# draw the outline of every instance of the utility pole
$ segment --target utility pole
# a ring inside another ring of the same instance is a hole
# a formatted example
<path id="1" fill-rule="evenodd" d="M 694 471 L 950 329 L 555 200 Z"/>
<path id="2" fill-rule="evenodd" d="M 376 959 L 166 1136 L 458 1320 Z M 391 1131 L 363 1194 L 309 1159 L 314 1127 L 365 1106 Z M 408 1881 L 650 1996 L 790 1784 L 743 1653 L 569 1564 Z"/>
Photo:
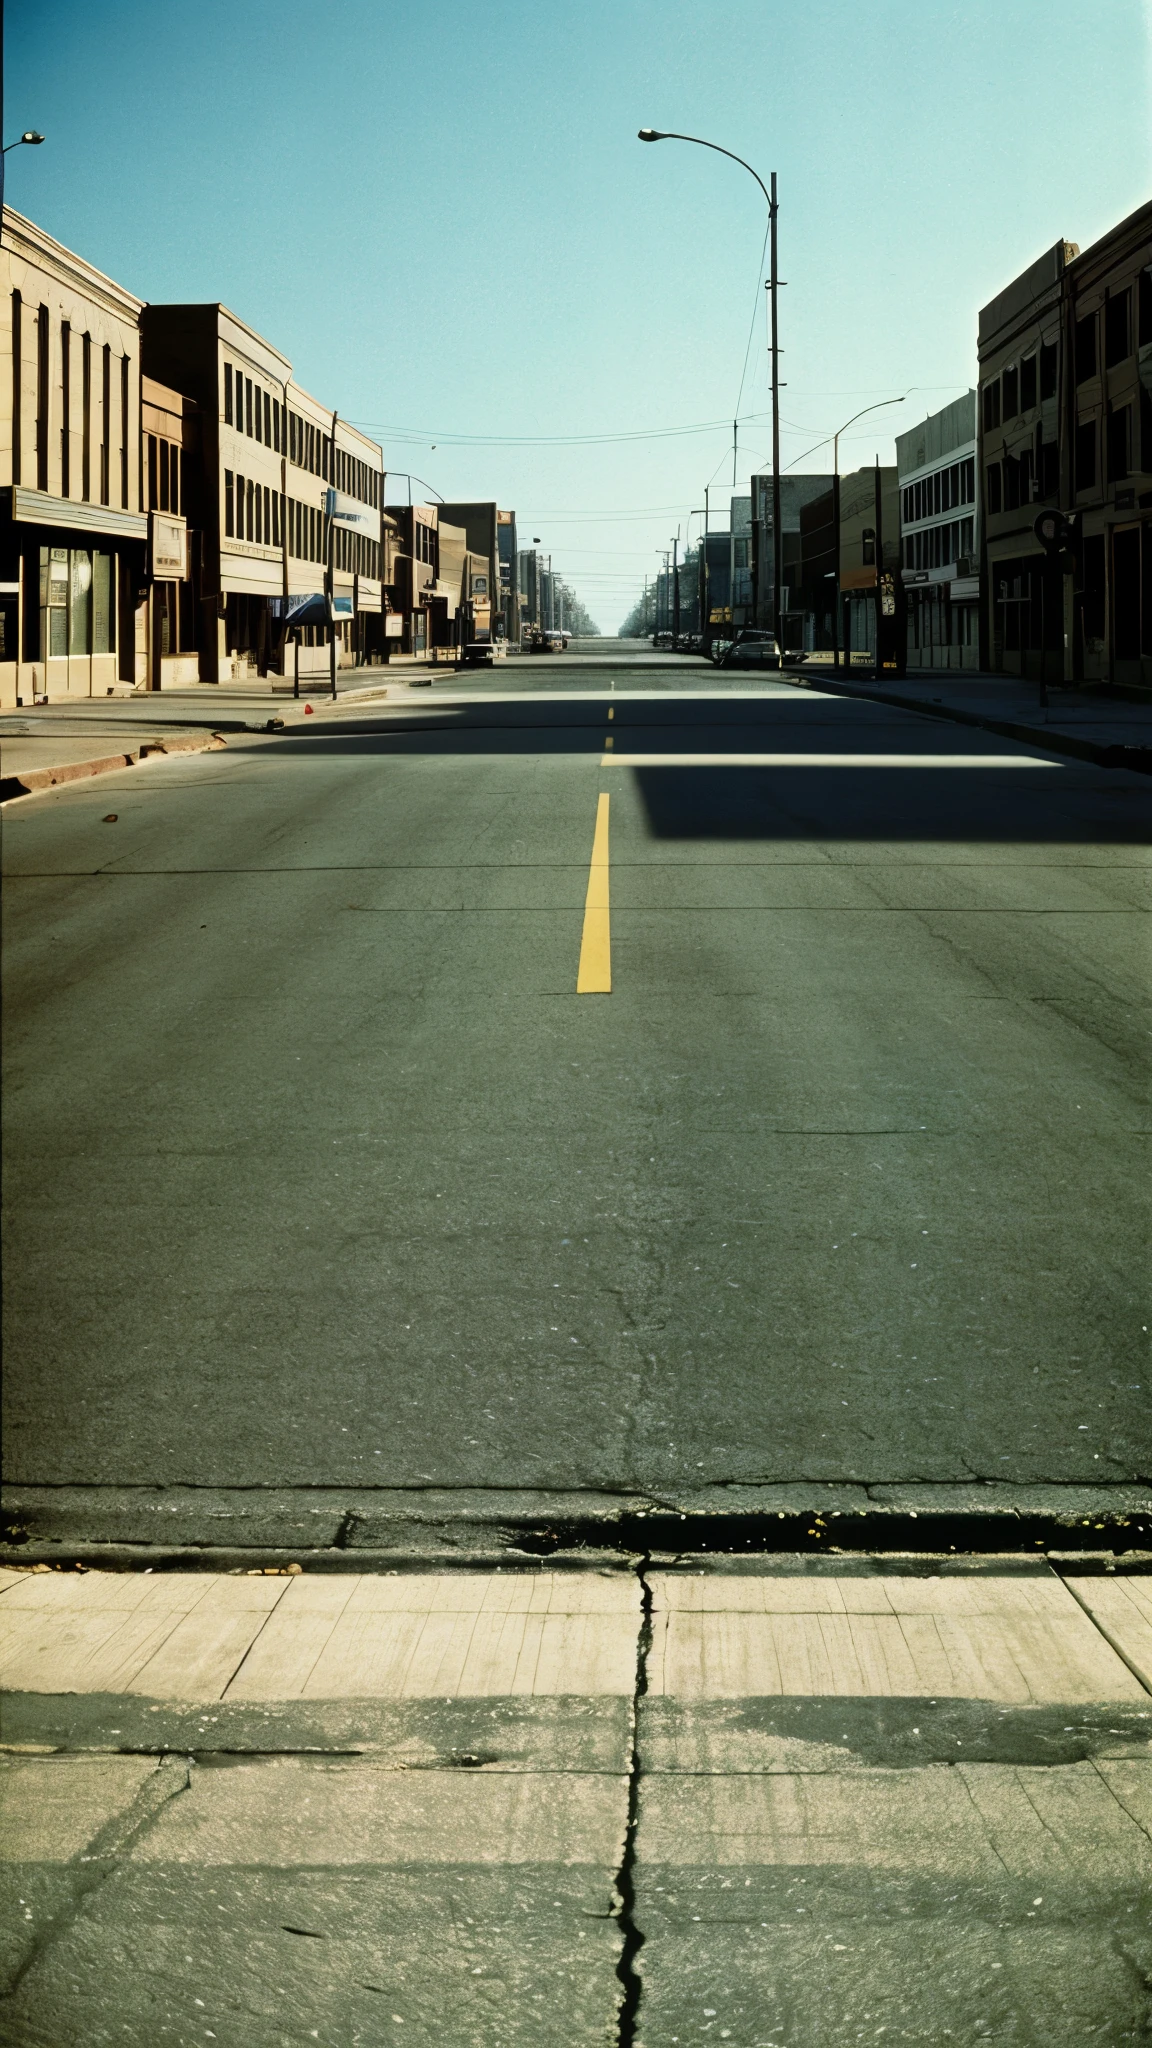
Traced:
<path id="1" fill-rule="evenodd" d="M 704 511 L 705 520 L 704 535 L 700 545 L 700 567 L 699 580 L 701 637 L 704 653 L 708 651 L 709 628 L 708 583 L 708 557 L 707 544 L 709 528 L 709 496 L 710 486 L 706 486 L 704 493 L 706 501 Z"/>
<path id="2" fill-rule="evenodd" d="M 327 552 L 327 595 L 329 619 L 330 660 L 329 665 L 331 695 L 334 701 L 337 696 L 337 671 L 334 575 L 334 549 L 335 519 L 330 514 L 328 519 Z M 337 415 L 334 410 L 332 417 L 332 430 L 329 469 L 329 490 L 335 493 L 335 460 Z"/>
<path id="3" fill-rule="evenodd" d="M 678 555 L 679 531 L 672 544 L 673 550 L 672 560 L 673 569 L 673 650 L 678 651 L 680 632 L 680 601 Z"/>
<path id="4" fill-rule="evenodd" d="M 777 183 L 776 172 L 770 174 L 770 275 L 769 286 L 771 333 L 772 462 L 773 546 L 773 632 L 782 656 L 782 577 L 783 569 L 782 498 L 780 460 L 779 384 L 778 371 L 778 318 Z"/>

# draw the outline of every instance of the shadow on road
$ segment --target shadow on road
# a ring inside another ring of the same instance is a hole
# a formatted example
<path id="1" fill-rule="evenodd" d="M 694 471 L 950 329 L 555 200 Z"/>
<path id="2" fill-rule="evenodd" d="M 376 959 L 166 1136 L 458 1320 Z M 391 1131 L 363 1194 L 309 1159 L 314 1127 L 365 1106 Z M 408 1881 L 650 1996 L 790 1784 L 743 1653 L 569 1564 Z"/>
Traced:
<path id="1" fill-rule="evenodd" d="M 1035 750 L 989 735 L 870 705 L 784 696 L 756 700 L 665 703 L 498 703 L 413 710 L 287 735 L 275 742 L 278 759 L 348 756 L 601 754 L 607 744 L 626 759 L 602 772 L 634 775 L 650 834 L 659 839 L 931 840 L 1104 845 L 1145 844 L 1152 835 L 1152 793 L 1144 777 L 1067 760 L 1035 767 Z M 732 762 L 732 754 L 803 754 L 802 766 Z M 641 750 L 647 759 L 629 769 L 626 756 Z M 666 768 L 649 759 L 660 752 L 672 756 Z M 813 754 L 831 756 L 827 767 L 810 761 Z M 962 757 L 966 766 L 942 766 L 951 757 Z M 907 765 L 891 765 L 893 754 L 906 757 Z"/>

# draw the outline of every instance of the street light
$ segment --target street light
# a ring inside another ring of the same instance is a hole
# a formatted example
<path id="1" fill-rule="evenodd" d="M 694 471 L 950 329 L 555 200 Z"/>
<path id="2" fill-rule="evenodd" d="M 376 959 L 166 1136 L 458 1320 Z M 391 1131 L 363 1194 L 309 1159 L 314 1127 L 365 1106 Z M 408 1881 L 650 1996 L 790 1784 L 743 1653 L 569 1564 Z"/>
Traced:
<path id="1" fill-rule="evenodd" d="M 3 203 L 4 173 L 5 166 L 3 160 L 10 151 L 22 145 L 37 146 L 43 143 L 46 137 L 41 133 L 31 129 L 26 131 L 11 144 L 5 146 L 0 153 L 0 207 Z"/>
<path id="2" fill-rule="evenodd" d="M 45 139 L 44 134 L 31 130 L 27 130 L 14 143 L 4 147 L 3 154 L 7 154 L 10 150 L 22 145 L 36 146 L 42 144 Z"/>
<path id="3" fill-rule="evenodd" d="M 776 172 L 770 173 L 770 191 L 753 167 L 734 153 L 704 139 L 678 133 L 641 129 L 637 136 L 642 142 L 651 143 L 667 139 L 681 140 L 710 149 L 736 162 L 753 177 L 768 204 L 770 231 L 770 277 L 769 282 L 771 333 L 772 453 L 773 561 L 773 630 L 779 640 L 782 599 L 782 537 L 778 357 L 778 328 L 777 195 Z"/>
<path id="4" fill-rule="evenodd" d="M 835 579 L 833 622 L 833 674 L 839 675 L 839 640 L 841 595 L 840 586 L 840 496 L 838 462 L 838 440 L 855 421 L 873 411 L 893 404 L 904 403 L 905 394 L 895 398 L 877 402 L 861 410 L 833 434 L 834 450 L 833 487 L 834 569 L 830 573 Z M 878 593 L 882 563 L 877 562 L 876 569 Z"/>

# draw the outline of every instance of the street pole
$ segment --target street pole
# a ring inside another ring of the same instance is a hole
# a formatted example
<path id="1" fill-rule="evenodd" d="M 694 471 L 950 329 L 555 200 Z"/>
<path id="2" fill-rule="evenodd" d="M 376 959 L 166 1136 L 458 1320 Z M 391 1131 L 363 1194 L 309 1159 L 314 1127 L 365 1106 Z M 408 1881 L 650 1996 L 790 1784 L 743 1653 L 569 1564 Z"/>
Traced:
<path id="1" fill-rule="evenodd" d="M 702 651 L 707 653 L 709 646 L 709 614 L 707 581 L 708 583 L 708 559 L 707 544 L 709 529 L 709 498 L 710 486 L 706 486 L 704 493 L 706 502 L 704 510 L 705 522 L 703 541 L 700 545 L 700 573 L 699 578 Z"/>
<path id="2" fill-rule="evenodd" d="M 770 178 L 770 277 L 769 282 L 771 341 L 772 468 L 773 537 L 773 633 L 782 658 L 782 547 L 782 491 L 781 480 L 778 357 L 778 337 L 777 184 L 776 173 L 772 172 Z"/>
<path id="3" fill-rule="evenodd" d="M 672 544 L 673 550 L 672 560 L 673 568 L 673 651 L 678 651 L 680 631 L 680 604 L 678 558 L 679 531 Z"/>
<path id="4" fill-rule="evenodd" d="M 334 575 L 334 547 L 335 519 L 331 515 L 328 522 L 327 551 L 327 592 L 329 616 L 330 656 L 329 665 L 331 697 L 334 701 L 337 696 L 337 671 Z M 334 492 L 337 415 L 334 411 L 332 418 L 331 450 L 329 468 L 329 489 Z"/>
<path id="5" fill-rule="evenodd" d="M 779 421 L 778 335 L 777 184 L 775 172 L 770 173 L 770 190 L 751 165 L 734 153 L 705 139 L 679 133 L 640 129 L 637 138 L 648 144 L 667 139 L 681 140 L 710 149 L 736 162 L 751 175 L 759 187 L 769 208 L 770 246 L 770 280 L 772 403 L 773 460 L 773 630 L 779 640 L 782 587 L 781 487 Z"/>

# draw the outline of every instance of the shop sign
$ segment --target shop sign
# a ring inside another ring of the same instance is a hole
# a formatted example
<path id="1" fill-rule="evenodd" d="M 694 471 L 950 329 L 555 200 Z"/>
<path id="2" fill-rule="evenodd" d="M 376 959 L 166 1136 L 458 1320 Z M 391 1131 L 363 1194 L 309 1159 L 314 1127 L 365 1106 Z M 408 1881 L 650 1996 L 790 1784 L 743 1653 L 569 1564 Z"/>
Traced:
<path id="1" fill-rule="evenodd" d="M 150 516 L 150 556 L 152 577 L 159 581 L 184 581 L 188 576 L 187 555 L 187 530 L 185 521 L 177 516 L 152 512 Z"/>
<path id="2" fill-rule="evenodd" d="M 357 531 L 378 539 L 380 528 L 380 515 L 378 510 L 333 488 L 329 488 L 325 495 L 325 513 L 334 524 Z"/>

